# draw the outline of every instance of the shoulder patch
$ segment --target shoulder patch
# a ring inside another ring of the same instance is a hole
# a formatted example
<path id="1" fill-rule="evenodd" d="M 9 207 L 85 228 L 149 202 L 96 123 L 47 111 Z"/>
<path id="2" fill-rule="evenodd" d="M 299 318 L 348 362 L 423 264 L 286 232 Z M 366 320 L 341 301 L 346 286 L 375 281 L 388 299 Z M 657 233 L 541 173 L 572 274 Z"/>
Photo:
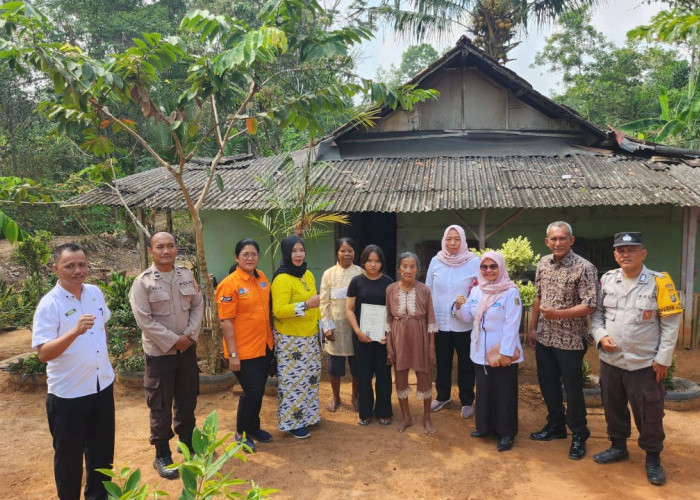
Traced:
<path id="1" fill-rule="evenodd" d="M 518 297 L 514 297 L 514 302 L 515 306 L 520 306 L 520 298 Z"/>
<path id="2" fill-rule="evenodd" d="M 220 298 L 220 302 L 230 302 L 232 301 L 232 297 L 230 296 L 223 296 Z"/>

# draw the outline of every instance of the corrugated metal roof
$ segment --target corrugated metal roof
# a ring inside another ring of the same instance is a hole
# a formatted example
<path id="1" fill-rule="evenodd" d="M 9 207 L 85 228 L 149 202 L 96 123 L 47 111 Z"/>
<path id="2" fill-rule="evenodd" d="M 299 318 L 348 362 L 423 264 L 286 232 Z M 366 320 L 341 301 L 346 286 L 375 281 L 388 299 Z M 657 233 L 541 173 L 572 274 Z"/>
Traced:
<path id="1" fill-rule="evenodd" d="M 425 212 L 454 209 L 505 208 L 553 208 L 583 206 L 631 206 L 654 205 L 700 206 L 700 169 L 681 165 L 666 166 L 643 159 L 614 155 L 575 154 L 563 157 L 516 156 L 496 157 L 379 158 L 328 161 L 312 168 L 312 183 L 329 187 L 334 190 L 327 198 L 334 201 L 326 210 L 345 212 Z M 269 195 L 255 178 L 275 173 L 282 166 L 283 155 L 258 159 L 242 159 L 220 166 L 217 170 L 224 182 L 224 191 L 212 185 L 203 208 L 214 210 L 261 210 L 269 207 Z M 172 176 L 163 167 L 120 179 L 118 183 L 128 205 L 156 208 L 186 209 L 186 205 Z M 69 203 L 119 205 L 117 196 L 102 188 L 77 197 Z M 184 179 L 195 195 L 199 193 L 206 179 L 205 166 L 188 163 Z M 284 175 L 279 173 L 275 178 L 281 191 L 290 194 Z"/>

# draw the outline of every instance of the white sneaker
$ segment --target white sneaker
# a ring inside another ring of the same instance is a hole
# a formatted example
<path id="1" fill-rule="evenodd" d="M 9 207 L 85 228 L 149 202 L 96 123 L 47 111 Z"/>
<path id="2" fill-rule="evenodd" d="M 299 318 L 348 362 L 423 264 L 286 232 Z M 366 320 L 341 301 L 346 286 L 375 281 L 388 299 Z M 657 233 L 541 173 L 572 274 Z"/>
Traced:
<path id="1" fill-rule="evenodd" d="M 472 417 L 474 412 L 473 407 L 473 405 L 464 405 L 461 410 L 461 414 L 462 418 L 467 419 Z"/>
<path id="2" fill-rule="evenodd" d="M 440 410 L 452 402 L 452 401 L 451 397 L 450 399 L 444 401 L 434 400 L 431 403 L 431 410 L 432 412 L 436 412 Z"/>

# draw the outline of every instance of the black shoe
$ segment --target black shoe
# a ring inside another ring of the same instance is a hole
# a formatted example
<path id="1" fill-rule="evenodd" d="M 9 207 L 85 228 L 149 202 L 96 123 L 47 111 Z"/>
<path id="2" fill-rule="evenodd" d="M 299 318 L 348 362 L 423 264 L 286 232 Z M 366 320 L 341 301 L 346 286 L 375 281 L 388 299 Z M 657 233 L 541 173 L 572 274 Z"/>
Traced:
<path id="1" fill-rule="evenodd" d="M 655 454 L 647 454 L 646 459 L 646 472 L 648 481 L 652 484 L 661 486 L 665 484 L 666 480 L 666 476 L 663 468 L 660 462 L 659 455 Z"/>
<path id="2" fill-rule="evenodd" d="M 541 441 L 548 441 L 552 439 L 564 439 L 567 437 L 567 433 L 566 429 L 554 428 L 546 426 L 542 430 L 533 433 L 529 436 L 532 440 Z"/>
<path id="3" fill-rule="evenodd" d="M 471 432 L 470 435 L 471 437 L 478 438 L 484 438 L 489 436 L 490 434 L 490 432 L 484 433 L 485 432 L 481 432 L 474 430 L 476 431 Z"/>
<path id="4" fill-rule="evenodd" d="M 629 453 L 625 444 L 624 446 L 613 444 L 609 449 L 604 451 L 597 454 L 593 457 L 594 461 L 601 464 L 606 464 L 618 462 L 623 461 L 629 459 Z"/>
<path id="5" fill-rule="evenodd" d="M 177 479 L 179 475 L 178 469 L 171 469 L 165 468 L 173 463 L 171 456 L 166 456 L 156 457 L 153 463 L 153 466 L 157 471 L 160 476 L 165 479 L 172 480 Z"/>
<path id="6" fill-rule="evenodd" d="M 507 451 L 511 449 L 513 445 L 513 438 L 509 436 L 502 436 L 497 445 L 497 450 L 500 452 Z"/>
<path id="7" fill-rule="evenodd" d="M 575 434 L 573 435 L 569 454 L 569 458 L 573 460 L 580 460 L 585 456 L 586 452 L 586 441 L 588 436 L 581 434 Z"/>

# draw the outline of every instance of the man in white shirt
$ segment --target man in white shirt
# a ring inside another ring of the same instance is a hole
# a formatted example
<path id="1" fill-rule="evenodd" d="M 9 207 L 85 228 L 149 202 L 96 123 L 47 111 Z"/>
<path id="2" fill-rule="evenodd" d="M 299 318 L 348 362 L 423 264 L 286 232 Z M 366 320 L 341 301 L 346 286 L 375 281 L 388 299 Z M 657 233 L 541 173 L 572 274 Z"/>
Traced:
<path id="1" fill-rule="evenodd" d="M 114 454 L 115 411 L 113 393 L 114 373 L 108 356 L 106 323 L 111 316 L 99 287 L 84 283 L 89 270 L 84 248 L 72 242 L 58 246 L 54 251 L 52 268 L 58 277 L 57 285 L 41 299 L 34 315 L 32 345 L 38 352 L 39 359 L 47 363 L 47 377 L 48 391 L 46 404 L 49 427 L 53 439 L 54 455 L 54 473 L 58 496 L 62 500 L 78 500 L 80 496 L 84 456 L 87 478 L 84 493 L 86 499 L 107 499 L 107 493 L 102 482 L 110 479 L 95 469 L 112 467 Z"/>

